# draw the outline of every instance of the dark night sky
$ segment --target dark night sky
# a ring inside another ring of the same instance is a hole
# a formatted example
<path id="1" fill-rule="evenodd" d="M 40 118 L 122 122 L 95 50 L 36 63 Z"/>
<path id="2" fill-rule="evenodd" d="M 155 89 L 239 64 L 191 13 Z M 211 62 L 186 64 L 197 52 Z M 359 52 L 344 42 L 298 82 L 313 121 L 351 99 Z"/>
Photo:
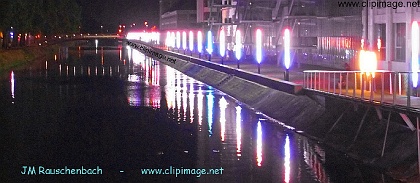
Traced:
<path id="1" fill-rule="evenodd" d="M 78 0 L 78 4 L 82 6 L 82 18 L 83 26 L 93 26 L 88 24 L 96 24 L 102 25 L 117 26 L 120 24 L 125 24 L 129 25 L 136 22 L 136 25 L 143 25 L 144 20 L 149 22 L 149 26 L 158 25 L 159 21 L 159 0 Z M 93 22 L 92 20 L 96 21 L 98 22 Z M 95 25 L 96 28 L 99 25 Z"/>

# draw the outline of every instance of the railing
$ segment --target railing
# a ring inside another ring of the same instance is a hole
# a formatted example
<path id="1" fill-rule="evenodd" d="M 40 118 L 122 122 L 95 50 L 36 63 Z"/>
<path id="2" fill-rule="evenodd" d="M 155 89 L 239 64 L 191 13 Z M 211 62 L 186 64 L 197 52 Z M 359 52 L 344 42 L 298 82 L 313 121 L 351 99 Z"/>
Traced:
<path id="1" fill-rule="evenodd" d="M 412 109 L 419 110 L 420 108 L 420 99 L 417 94 L 417 88 L 412 88 L 412 72 L 375 71 L 374 73 L 370 73 L 358 71 L 332 71 L 308 70 L 304 72 L 304 82 L 303 87 L 308 90 L 312 90 L 351 98 L 355 100 L 359 99 L 364 101 L 368 101 L 381 104 L 407 107 Z"/>

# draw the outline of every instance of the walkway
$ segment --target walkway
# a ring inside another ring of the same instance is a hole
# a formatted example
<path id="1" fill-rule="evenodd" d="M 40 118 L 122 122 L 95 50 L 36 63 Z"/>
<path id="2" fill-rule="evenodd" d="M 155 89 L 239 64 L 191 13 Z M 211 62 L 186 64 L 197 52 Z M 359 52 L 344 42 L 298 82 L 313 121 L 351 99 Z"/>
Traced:
<path id="1" fill-rule="evenodd" d="M 309 65 L 303 64 L 299 66 L 296 64 L 291 66 L 289 77 L 289 81 L 302 85 L 306 90 L 316 92 L 323 94 L 332 95 L 357 101 L 361 101 L 373 103 L 418 113 L 420 112 L 420 98 L 415 96 L 407 95 L 407 89 L 409 73 L 387 72 L 385 70 L 383 75 L 377 72 L 374 82 L 370 82 L 369 78 L 364 80 L 360 77 L 361 73 L 356 71 L 341 71 L 337 69 L 328 68 L 320 66 Z M 262 62 L 260 69 L 260 74 L 277 81 L 284 80 L 285 76 L 285 70 L 283 66 L 278 66 L 275 61 Z M 249 60 L 241 61 L 239 65 L 240 69 L 257 74 L 258 72 L 258 64 Z M 237 69 L 237 62 L 234 60 L 224 60 L 223 64 Z M 221 64 L 221 57 L 213 56 L 210 61 Z M 183 54 L 183 50 L 179 52 L 175 49 L 170 51 Z M 202 60 L 208 60 L 208 57 L 202 55 Z M 198 54 L 192 54 L 192 56 L 198 58 Z M 190 52 L 186 51 L 185 54 L 190 56 Z M 339 83 L 348 83 L 341 86 Z M 374 88 L 374 93 L 371 92 L 371 88 Z M 341 73 L 341 82 L 339 79 Z M 363 87 L 360 83 L 364 83 Z M 346 82 L 347 77 L 349 78 Z"/>

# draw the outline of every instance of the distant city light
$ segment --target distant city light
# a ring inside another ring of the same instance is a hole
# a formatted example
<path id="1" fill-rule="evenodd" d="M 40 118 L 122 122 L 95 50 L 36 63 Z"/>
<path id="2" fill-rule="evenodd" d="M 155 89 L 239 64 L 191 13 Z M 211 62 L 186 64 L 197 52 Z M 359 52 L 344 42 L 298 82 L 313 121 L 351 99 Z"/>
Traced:
<path id="1" fill-rule="evenodd" d="M 241 56 L 242 46 L 241 34 L 240 30 L 238 30 L 236 31 L 235 40 L 235 55 L 238 61 L 239 59 L 240 61 Z"/>
<path id="2" fill-rule="evenodd" d="M 412 73 L 413 71 L 412 77 L 413 87 L 417 87 L 418 83 L 418 79 L 419 61 L 418 57 L 419 55 L 419 26 L 417 21 L 414 21 L 412 24 L 412 30 L 411 34 L 412 38 L 411 37 L 412 43 Z"/>
<path id="3" fill-rule="evenodd" d="M 150 42 L 150 41 L 154 42 L 159 43 L 160 35 L 160 33 L 156 32 L 128 32 L 126 38 L 129 40 L 141 40 L 146 42 Z M 171 33 L 167 32 L 167 36 L 166 39 L 165 44 L 168 45 L 170 40 L 169 38 Z"/>
<path id="4" fill-rule="evenodd" d="M 131 40 L 139 40 L 141 36 L 140 33 L 134 32 L 131 32 L 127 33 L 126 39 Z"/>
<path id="5" fill-rule="evenodd" d="M 256 59 L 258 63 L 261 63 L 262 59 L 262 31 L 259 29 L 257 29 L 256 34 Z"/>
<path id="6" fill-rule="evenodd" d="M 284 34 L 284 64 L 286 69 L 289 69 L 291 64 L 290 55 L 290 31 L 289 29 L 285 29 Z"/>

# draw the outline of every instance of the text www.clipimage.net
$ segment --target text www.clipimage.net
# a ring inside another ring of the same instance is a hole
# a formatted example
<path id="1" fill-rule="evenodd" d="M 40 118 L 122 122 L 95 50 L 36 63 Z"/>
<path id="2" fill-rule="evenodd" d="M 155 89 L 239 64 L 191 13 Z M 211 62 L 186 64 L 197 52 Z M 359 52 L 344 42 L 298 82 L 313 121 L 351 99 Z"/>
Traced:
<path id="1" fill-rule="evenodd" d="M 374 8 L 390 8 L 394 9 L 408 7 L 420 7 L 420 0 L 414 1 L 397 1 L 387 0 L 389 1 L 381 0 L 375 0 L 371 1 L 363 1 L 359 2 L 353 1 L 338 1 L 338 7 L 343 8 L 349 8 L 360 7 L 365 8 L 363 7 Z"/>
<path id="2" fill-rule="evenodd" d="M 180 175 L 194 175 L 197 177 L 201 177 L 201 175 L 222 175 L 224 170 L 222 167 L 218 168 L 207 168 L 209 169 L 201 168 L 177 168 L 170 166 L 169 168 L 165 169 L 151 169 L 149 168 L 145 169 L 141 169 L 141 174 L 144 175 L 174 175 L 177 177 Z"/>

